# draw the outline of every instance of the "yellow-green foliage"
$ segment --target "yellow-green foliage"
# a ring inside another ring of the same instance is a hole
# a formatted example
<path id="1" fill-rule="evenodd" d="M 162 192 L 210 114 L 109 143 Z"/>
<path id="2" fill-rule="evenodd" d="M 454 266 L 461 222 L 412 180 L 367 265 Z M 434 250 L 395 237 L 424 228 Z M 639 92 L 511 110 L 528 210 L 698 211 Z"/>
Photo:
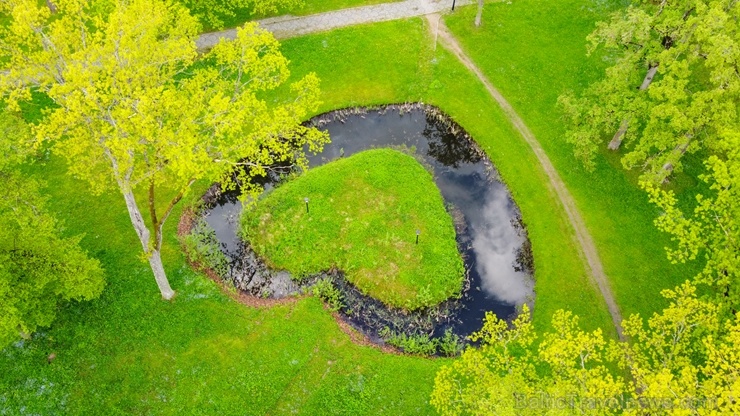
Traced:
<path id="1" fill-rule="evenodd" d="M 191 0 L 181 0 L 182 3 L 191 11 L 193 15 L 199 18 L 204 25 L 210 28 L 222 28 L 227 22 L 234 23 L 234 20 L 244 16 L 245 12 L 249 16 L 263 16 L 269 14 L 276 14 L 282 10 L 292 10 L 303 5 L 304 0 Z"/>
<path id="2" fill-rule="evenodd" d="M 708 172 L 699 178 L 709 185 L 709 191 L 696 195 L 696 203 L 692 215 L 681 209 L 673 192 L 664 190 L 647 183 L 643 185 L 650 195 L 651 202 L 661 208 L 662 214 L 654 221 L 659 229 L 672 235 L 675 246 L 668 249 L 668 257 L 675 263 L 683 263 L 699 259 L 705 259 L 704 268 L 696 277 L 696 281 L 710 285 L 715 292 L 717 300 L 735 311 L 740 307 L 740 133 L 728 134 L 723 139 L 722 145 L 725 149 L 727 157 L 712 156 L 705 163 Z"/>
<path id="3" fill-rule="evenodd" d="M 703 257 L 706 262 L 696 281 L 713 285 L 721 300 L 736 309 L 740 303 L 740 292 L 736 289 L 740 280 L 740 170 L 738 108 L 740 104 L 740 78 L 737 71 L 740 58 L 740 2 L 691 0 L 679 2 L 638 1 L 612 16 L 609 21 L 597 23 L 597 28 L 589 37 L 592 51 L 602 46 L 614 59 L 603 80 L 593 83 L 579 99 L 568 92 L 559 99 L 569 121 L 568 140 L 575 145 L 576 154 L 592 166 L 600 143 L 611 138 L 618 130 L 623 131 L 627 151 L 622 158 L 624 167 L 644 169 L 641 186 L 649 192 L 651 201 L 663 211 L 656 224 L 660 230 L 669 233 L 677 244 L 668 250 L 669 259 L 674 263 L 691 261 Z M 702 157 L 705 171 L 699 178 L 709 186 L 709 192 L 696 193 L 693 215 L 680 205 L 673 192 L 660 189 L 664 181 L 683 169 L 684 154 L 696 152 Z"/>
<path id="4" fill-rule="evenodd" d="M 637 314 L 623 322 L 624 332 L 629 341 L 606 341 L 599 330 L 588 333 L 579 329 L 577 317 L 568 312 L 560 311 L 553 316 L 553 331 L 540 335 L 534 333 L 526 307 L 510 330 L 507 324 L 493 315 L 488 316 L 483 328 L 474 338 L 483 342 L 481 348 L 469 347 L 459 360 L 441 369 L 437 376 L 431 402 L 442 415 L 473 414 L 515 415 L 588 414 L 598 415 L 621 414 L 637 415 L 734 414 L 740 411 L 740 404 L 736 399 L 740 390 L 737 362 L 740 355 L 740 314 L 724 321 L 716 304 L 696 297 L 696 287 L 687 282 L 676 289 L 663 291 L 663 296 L 670 301 L 670 306 L 649 319 L 646 325 Z"/>
<path id="5" fill-rule="evenodd" d="M 657 2 L 641 0 L 612 15 L 609 21 L 598 23 L 596 29 L 589 37 L 591 51 L 603 47 L 610 56 L 610 64 L 603 80 L 592 84 L 581 98 L 568 93 L 559 99 L 565 110 L 571 130 L 566 138 L 575 145 L 577 155 L 592 165 L 600 143 L 610 140 L 621 127 L 626 128 L 624 138 L 629 150 L 621 160 L 626 167 L 644 169 L 646 179 L 659 183 L 673 172 L 682 169 L 682 155 L 703 149 L 716 153 L 724 131 L 737 129 L 738 115 L 736 110 L 740 99 L 740 79 L 737 66 L 740 59 L 740 5 L 735 1 L 694 0 L 675 2 Z M 650 67 L 657 71 L 652 79 L 647 76 Z"/>
<path id="6" fill-rule="evenodd" d="M 0 28 L 0 62 L 7 62 L 7 72 L 0 72 L 0 98 L 4 98 L 12 109 L 18 109 L 18 101 L 30 99 L 32 90 L 45 94 L 54 103 L 34 129 L 37 140 L 51 142 L 54 152 L 67 160 L 70 173 L 88 182 L 93 192 L 100 193 L 113 187 L 124 195 L 131 220 L 165 299 L 172 296 L 160 259 L 162 227 L 174 207 L 197 179 L 228 182 L 235 165 L 249 165 L 239 177 L 243 182 L 264 172 L 264 166 L 299 159 L 303 145 L 313 149 L 326 141 L 326 134 L 299 124 L 318 104 L 318 79 L 311 73 L 291 84 L 292 97 L 286 101 L 268 103 L 259 96 L 285 83 L 290 73 L 273 35 L 251 23 L 239 29 L 233 41 L 221 41 L 204 58 L 210 65 L 199 65 L 195 42 L 200 26 L 184 7 L 161 0 L 94 2 L 75 0 L 56 2 L 56 14 L 34 0 L 22 0 L 4 5 L 13 19 L 11 26 Z M 163 205 L 156 204 L 160 193 L 169 197 Z M 149 224 L 144 223 L 142 211 L 149 212 Z M 258 189 L 244 185 L 246 192 Z"/>
<path id="7" fill-rule="evenodd" d="M 117 183 L 125 191 L 141 183 L 160 185 L 179 191 L 198 178 L 220 179 L 243 157 L 260 173 L 260 166 L 291 158 L 296 145 L 321 143 L 325 136 L 298 124 L 318 101 L 318 79 L 310 74 L 293 85 L 294 101 L 270 106 L 257 97 L 260 92 L 276 88 L 288 78 L 287 60 L 280 54 L 278 43 L 271 34 L 252 24 L 240 29 L 235 40 L 218 44 L 205 58 L 215 64 L 194 66 L 197 56 L 194 42 L 200 25 L 184 8 L 156 0 L 137 0 L 129 2 L 115 2 L 110 15 L 101 15 L 86 2 L 60 2 L 67 7 L 51 17 L 47 8 L 32 1 L 19 2 L 13 9 L 14 24 L 3 33 L 3 54 L 11 59 L 8 73 L 0 75 L 0 94 L 5 95 L 12 107 L 18 99 L 28 98 L 32 87 L 46 93 L 56 105 L 36 129 L 37 138 L 53 142 L 56 152 L 68 159 L 72 173 L 88 181 L 97 192 Z M 89 31 L 93 23 L 99 30 Z"/>
<path id="8" fill-rule="evenodd" d="M 58 307 L 63 301 L 98 298 L 103 288 L 103 273 L 98 261 L 88 257 L 78 244 L 81 237 L 63 238 L 61 224 L 47 212 L 46 201 L 39 192 L 40 184 L 36 181 L 25 178 L 14 169 L 29 153 L 30 131 L 22 120 L 4 111 L 0 111 L 0 154 L 4 155 L 0 161 L 0 350 L 22 334 L 29 335 L 41 327 L 49 326 L 56 317 Z"/>
<path id="9" fill-rule="evenodd" d="M 39 328 L 49 326 L 54 320 L 62 301 L 95 299 L 99 296 L 104 286 L 103 272 L 98 261 L 88 257 L 78 244 L 81 237 L 63 238 L 60 223 L 46 211 L 45 201 L 38 192 L 39 184 L 32 180 L 23 178 L 17 173 L 0 171 L 0 349 L 23 334 L 31 334 Z"/>

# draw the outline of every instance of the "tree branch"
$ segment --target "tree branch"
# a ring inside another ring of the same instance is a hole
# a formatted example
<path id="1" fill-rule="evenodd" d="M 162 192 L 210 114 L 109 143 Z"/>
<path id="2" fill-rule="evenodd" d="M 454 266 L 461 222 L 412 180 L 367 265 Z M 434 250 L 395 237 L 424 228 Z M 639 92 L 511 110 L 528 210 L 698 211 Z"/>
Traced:
<path id="1" fill-rule="evenodd" d="M 190 179 L 187 185 L 181 189 L 179 193 L 172 199 L 167 207 L 164 212 L 160 221 L 154 226 L 155 230 L 155 239 L 156 249 L 159 250 L 161 249 L 162 236 L 162 229 L 164 224 L 171 213 L 176 204 L 181 200 L 185 193 L 195 181 L 195 179 Z M 150 197 L 153 196 L 153 187 L 150 188 L 151 192 Z"/>
<path id="2" fill-rule="evenodd" d="M 152 177 L 149 186 L 149 200 L 148 202 L 151 220 L 154 228 L 157 229 L 159 224 L 158 223 L 155 205 L 155 190 L 154 181 Z"/>

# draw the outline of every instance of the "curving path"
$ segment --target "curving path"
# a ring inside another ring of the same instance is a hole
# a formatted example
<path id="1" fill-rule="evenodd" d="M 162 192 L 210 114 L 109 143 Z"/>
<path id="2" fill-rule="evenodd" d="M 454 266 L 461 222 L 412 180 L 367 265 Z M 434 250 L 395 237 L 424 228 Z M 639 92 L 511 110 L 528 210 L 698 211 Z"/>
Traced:
<path id="1" fill-rule="evenodd" d="M 592 281 L 598 288 L 606 304 L 620 339 L 624 339 L 621 324 L 623 319 L 600 260 L 597 249 L 573 198 L 539 142 L 510 104 L 466 54 L 453 35 L 444 24 L 439 13 L 450 8 L 453 0 L 406 0 L 400 2 L 353 8 L 300 17 L 287 15 L 258 21 L 261 26 L 273 32 L 277 38 L 287 38 L 354 25 L 425 16 L 435 39 L 458 58 L 462 64 L 477 76 L 492 97 L 504 111 L 505 114 L 533 151 L 549 179 L 550 183 L 565 211 L 575 233 L 574 237 L 581 249 L 581 254 L 590 271 L 589 275 Z M 198 48 L 208 48 L 214 46 L 222 38 L 233 39 L 236 33 L 235 29 L 202 34 L 197 41 Z M 456 0 L 457 5 L 471 4 L 473 0 Z"/>
<path id="2" fill-rule="evenodd" d="M 469 70 L 475 74 L 502 109 L 507 117 L 532 149 L 546 174 L 562 205 L 574 230 L 578 244 L 581 248 L 581 253 L 589 267 L 591 280 L 596 284 L 604 299 L 617 331 L 620 340 L 624 339 L 621 324 L 623 319 L 600 260 L 597 249 L 573 198 L 547 155 L 539 142 L 510 104 L 503 96 L 491 83 L 483 73 L 464 52 L 460 45 L 446 26 L 438 14 L 425 15 L 436 40 L 456 56 Z"/>

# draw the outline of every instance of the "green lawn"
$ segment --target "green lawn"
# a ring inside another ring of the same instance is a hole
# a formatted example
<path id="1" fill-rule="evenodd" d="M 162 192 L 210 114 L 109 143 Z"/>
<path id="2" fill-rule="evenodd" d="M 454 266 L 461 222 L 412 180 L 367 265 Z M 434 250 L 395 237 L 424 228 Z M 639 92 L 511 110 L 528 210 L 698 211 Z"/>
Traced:
<path id="1" fill-rule="evenodd" d="M 351 28 L 283 41 L 283 51 L 291 60 L 295 78 L 313 70 L 321 78 L 324 102 L 318 112 L 349 106 L 409 101 L 421 101 L 437 105 L 470 133 L 492 160 L 521 210 L 532 244 L 535 264 L 536 298 L 533 322 L 542 329 L 549 327 L 551 315 L 558 309 L 566 308 L 582 316 L 590 316 L 583 324 L 592 329 L 601 327 L 610 335 L 616 334 L 600 294 L 591 284 L 579 255 L 570 225 L 535 156 L 473 74 L 442 48 L 420 40 L 429 36 L 425 23 L 418 18 L 404 22 L 390 22 L 362 28 Z M 372 52 L 351 45 L 372 46 Z M 377 36 L 382 29 L 384 36 Z"/>
<path id="2" fill-rule="evenodd" d="M 484 11 L 482 27 L 476 29 L 473 22 L 476 7 L 465 7 L 444 20 L 463 45 L 466 51 L 520 114 L 544 148 L 574 197 L 594 239 L 618 303 L 624 315 L 639 313 L 646 317 L 667 305 L 659 292 L 692 277 L 698 269 L 696 265 L 676 266 L 667 261 L 664 247 L 670 245 L 669 239 L 655 228 L 652 222 L 659 212 L 648 203 L 646 194 L 636 187 L 636 173 L 623 170 L 617 154 L 605 150 L 598 159 L 596 172 L 588 173 L 575 158 L 569 145 L 565 143 L 563 122 L 556 108 L 557 97 L 566 90 L 579 91 L 603 74 L 604 63 L 599 53 L 587 59 L 585 37 L 593 30 L 595 21 L 605 19 L 614 2 L 595 2 L 584 0 L 564 0 L 553 2 L 519 0 L 509 4 L 499 3 L 487 5 Z M 674 181 L 679 189 L 692 190 L 696 183 L 689 175 L 681 175 Z"/>
<path id="3" fill-rule="evenodd" d="M 392 149 L 377 149 L 363 152 L 308 171 L 299 177 L 275 189 L 242 216 L 242 231 L 257 253 L 276 269 L 287 270 L 298 277 L 316 274 L 335 266 L 345 272 L 346 278 L 363 292 L 391 306 L 412 310 L 435 305 L 460 293 L 463 279 L 463 263 L 456 246 L 454 225 L 430 173 L 411 156 Z M 416 244 L 416 229 L 421 232 L 421 244 Z M 306 196 L 309 200 L 308 213 L 303 201 Z"/>
<path id="4" fill-rule="evenodd" d="M 221 293 L 214 283 L 191 270 L 185 263 L 175 235 L 180 206 L 166 226 L 163 256 L 172 285 L 179 293 L 173 302 L 162 302 L 148 266 L 138 260 L 140 249 L 120 195 L 114 191 L 99 197 L 88 195 L 85 185 L 66 177 L 61 162 L 54 158 L 27 167 L 29 174 L 46 179 L 54 211 L 65 220 L 69 234 L 87 233 L 81 244 L 106 268 L 108 285 L 99 301 L 65 306 L 53 326 L 23 347 L 11 347 L 0 352 L 0 413 L 65 414 L 291 414 L 432 414 L 428 401 L 436 371 L 446 360 L 391 355 L 353 344 L 314 297 L 305 298 L 291 304 L 265 309 L 247 308 Z M 429 43 L 426 26 L 418 19 L 345 29 L 284 42 L 284 52 L 292 62 L 295 76 L 315 70 L 323 81 L 324 101 L 320 111 L 349 106 L 420 100 L 439 106 L 461 124 L 489 154 L 520 207 L 534 248 L 536 289 L 535 323 L 547 327 L 552 312 L 565 307 L 588 319 L 583 323 L 591 329 L 599 326 L 610 332 L 611 321 L 596 290 L 589 284 L 569 226 L 535 158 L 476 79 L 449 54 Z M 569 169 L 577 169 L 565 148 L 556 163 L 569 183 L 573 182 Z M 628 227 L 612 227 L 613 238 L 633 239 Z M 191 201 L 209 185 L 201 184 L 190 196 Z M 45 361 L 50 351 L 58 354 L 52 365 Z M 573 191 L 583 203 L 583 186 Z M 662 259 L 661 249 L 654 249 L 651 257 Z M 646 215 L 645 233 L 653 232 Z M 613 170 L 612 176 L 622 178 L 622 172 Z M 640 262 L 651 258 L 638 253 Z M 646 296 L 647 306 L 656 298 Z M 632 198 L 643 197 L 635 190 Z"/>
<path id="5" fill-rule="evenodd" d="M 163 255 L 171 283 L 178 293 L 173 302 L 162 302 L 148 265 L 139 261 L 140 250 L 120 196 L 114 192 L 98 197 L 86 194 L 84 184 L 65 177 L 63 164 L 55 158 L 28 167 L 27 172 L 47 178 L 54 209 L 64 219 L 70 234 L 86 232 L 82 245 L 104 264 L 108 284 L 100 300 L 71 304 L 62 309 L 58 319 L 48 331 L 42 331 L 26 347 L 8 347 L 0 353 L 0 413 L 19 414 L 22 407 L 26 413 L 49 414 L 109 415 L 148 414 L 197 414 L 235 415 L 288 414 L 299 408 L 302 414 L 428 414 L 431 410 L 427 403 L 436 369 L 445 361 L 390 355 L 369 347 L 356 346 L 340 329 L 319 300 L 310 296 L 293 304 L 258 310 L 234 302 L 211 281 L 187 267 L 175 237 L 176 221 L 168 223 Z M 58 355 L 53 364 L 46 363 L 46 356 L 53 351 Z"/>

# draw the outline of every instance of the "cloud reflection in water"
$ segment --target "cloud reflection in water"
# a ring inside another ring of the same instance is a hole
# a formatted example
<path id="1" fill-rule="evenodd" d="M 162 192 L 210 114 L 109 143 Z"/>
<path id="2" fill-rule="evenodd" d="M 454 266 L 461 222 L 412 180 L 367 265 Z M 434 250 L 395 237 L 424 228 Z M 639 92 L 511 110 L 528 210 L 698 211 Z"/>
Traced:
<path id="1" fill-rule="evenodd" d="M 500 300 L 519 305 L 523 304 L 533 293 L 533 283 L 526 273 L 516 270 L 513 266 L 517 260 L 517 250 L 522 246 L 524 239 L 510 220 L 511 216 L 510 200 L 504 192 L 491 192 L 486 195 L 486 201 L 480 217 L 476 218 L 472 225 L 472 247 L 477 257 L 476 268 L 481 278 L 481 289 L 485 290 L 488 294 Z"/>

